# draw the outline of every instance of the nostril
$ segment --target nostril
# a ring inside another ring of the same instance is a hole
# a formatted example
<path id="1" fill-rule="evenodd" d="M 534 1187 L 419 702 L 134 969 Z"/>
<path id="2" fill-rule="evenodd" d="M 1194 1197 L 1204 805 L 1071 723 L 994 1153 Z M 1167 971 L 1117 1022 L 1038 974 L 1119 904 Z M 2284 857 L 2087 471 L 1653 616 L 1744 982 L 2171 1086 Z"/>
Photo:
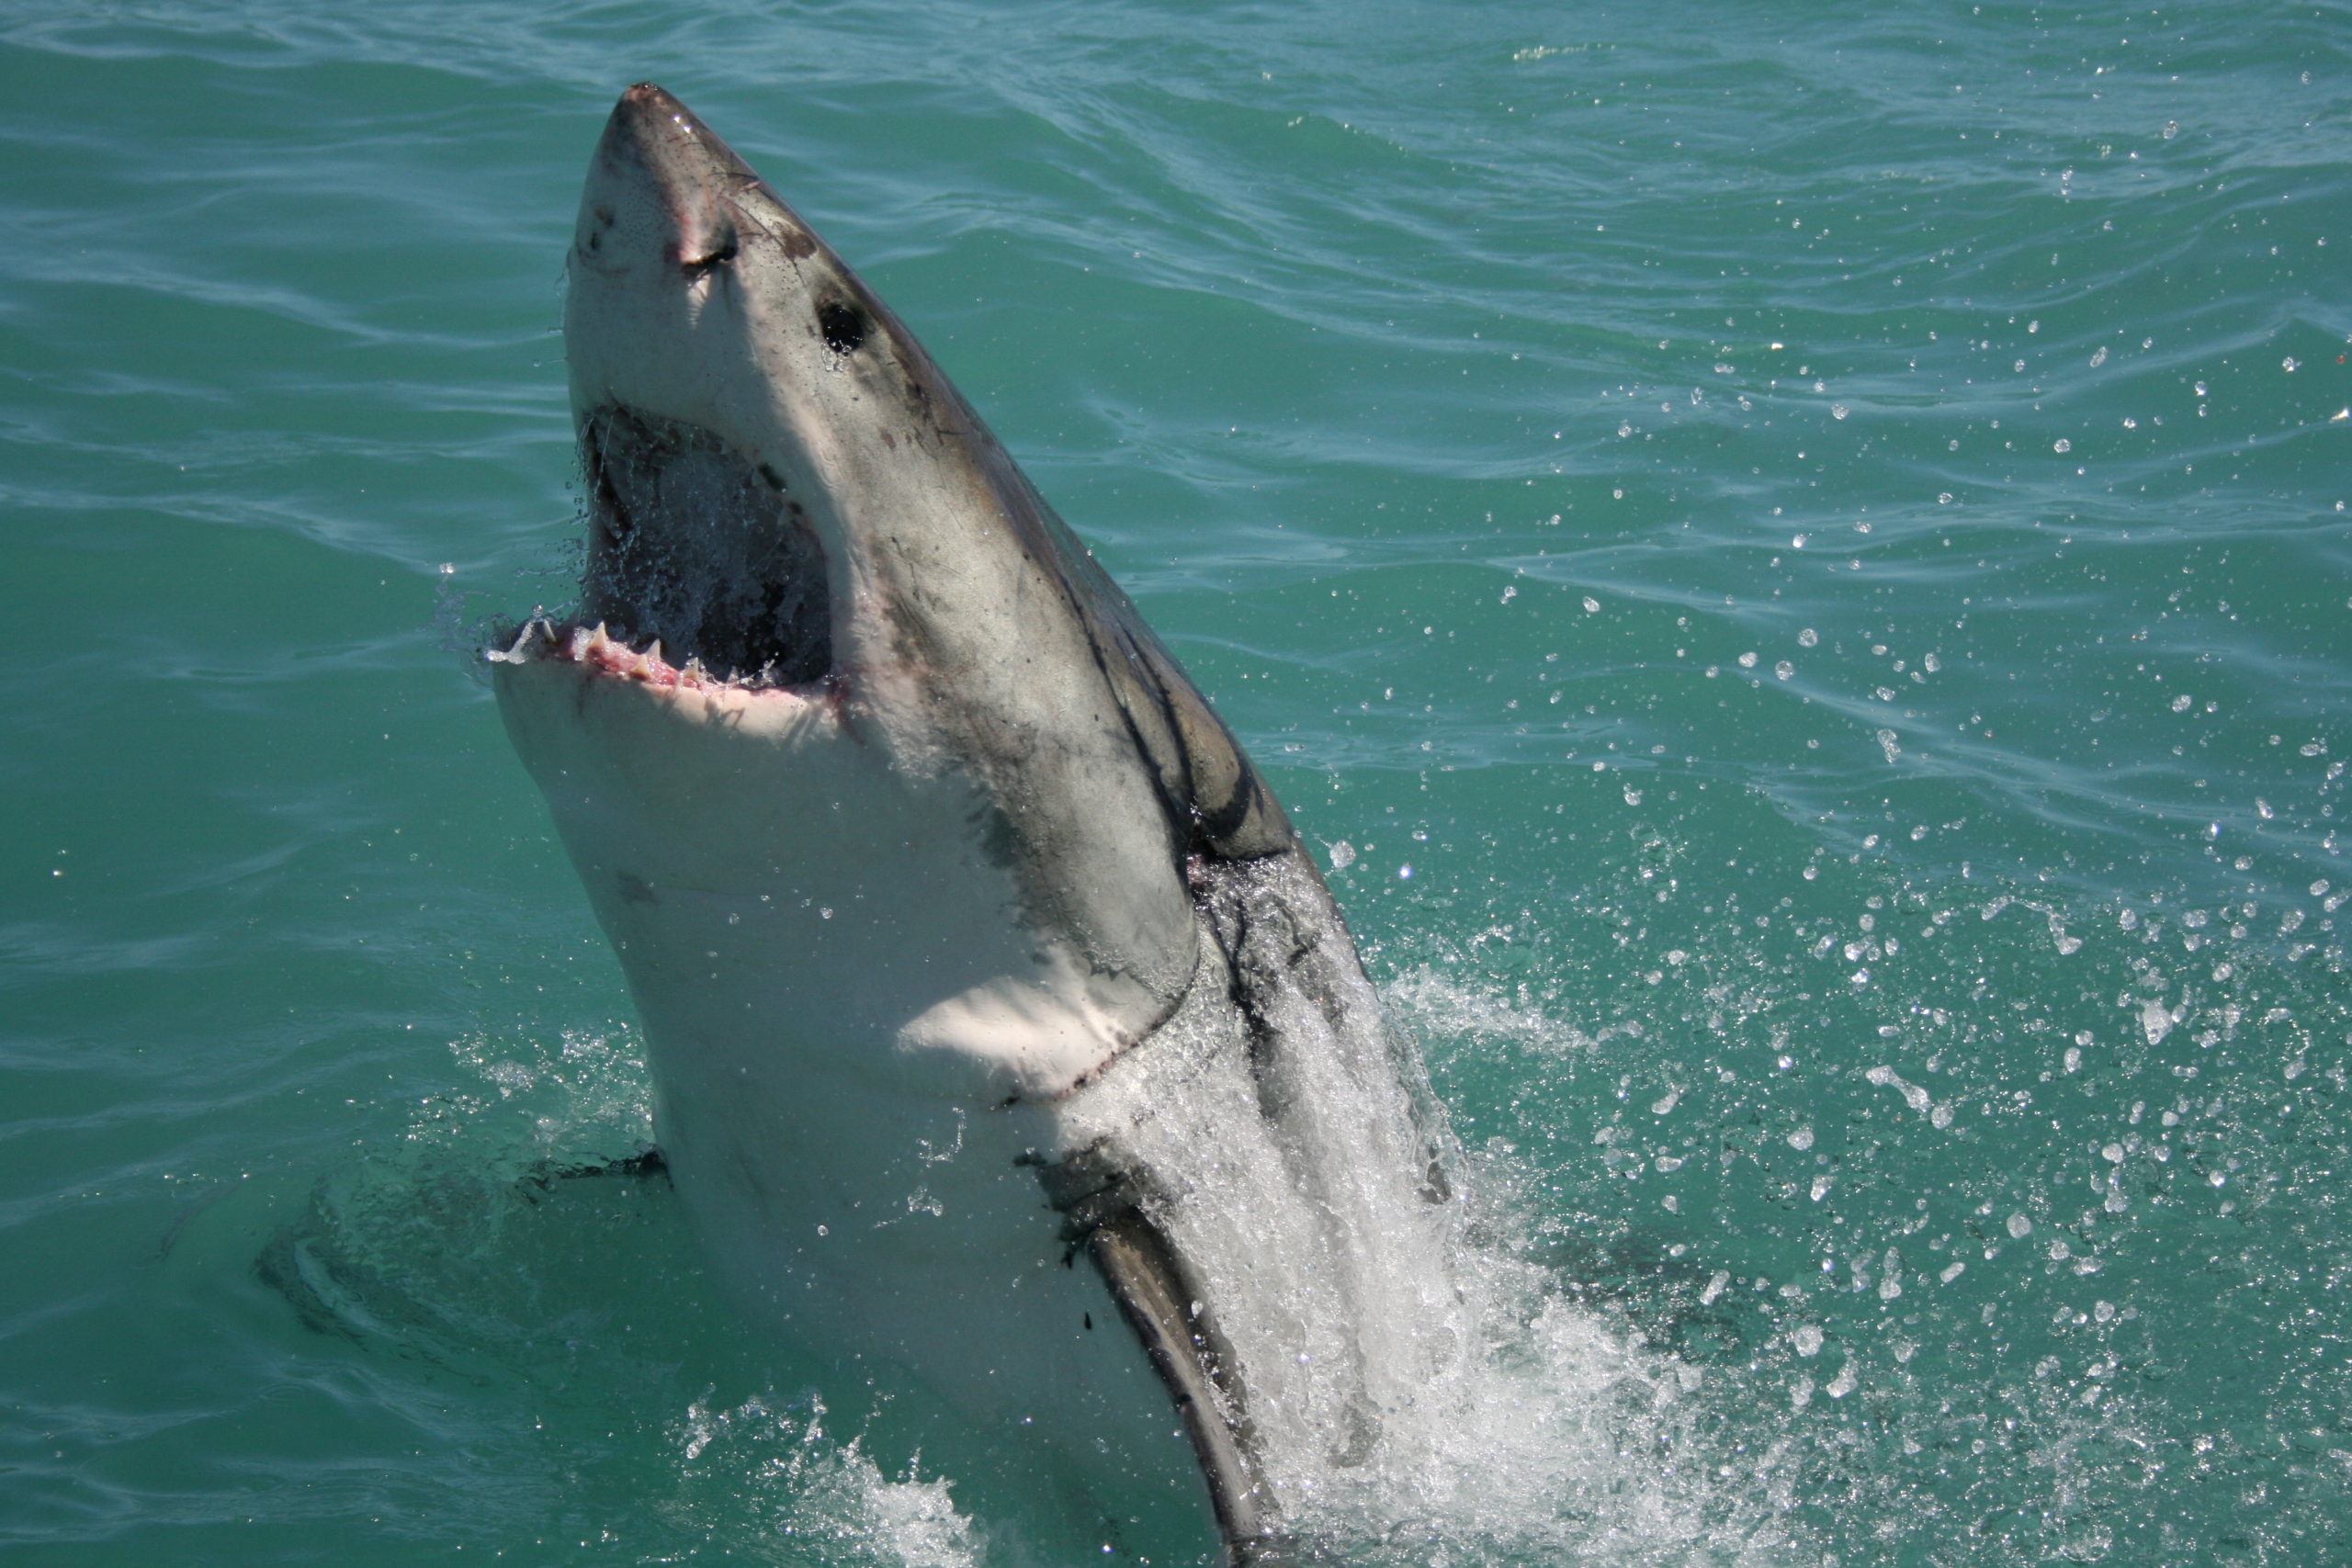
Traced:
<path id="1" fill-rule="evenodd" d="M 718 237 L 718 243 L 700 257 L 681 257 L 681 267 L 689 282 L 697 280 L 714 269 L 731 262 L 739 254 L 740 245 L 737 233 L 730 228 Z"/>
<path id="2" fill-rule="evenodd" d="M 820 331 L 828 346 L 837 355 L 849 355 L 863 344 L 869 332 L 869 323 L 864 313 L 853 305 L 838 302 L 829 302 L 820 306 L 817 314 Z"/>

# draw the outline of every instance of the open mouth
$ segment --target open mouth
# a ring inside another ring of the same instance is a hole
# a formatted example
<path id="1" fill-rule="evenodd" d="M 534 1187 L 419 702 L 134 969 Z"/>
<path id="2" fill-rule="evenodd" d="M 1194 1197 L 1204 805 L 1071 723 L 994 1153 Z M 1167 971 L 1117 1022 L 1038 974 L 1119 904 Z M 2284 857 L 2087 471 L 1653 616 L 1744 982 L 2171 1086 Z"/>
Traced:
<path id="1" fill-rule="evenodd" d="M 830 588 L 823 553 L 803 508 L 773 468 L 748 460 L 710 431 L 613 403 L 594 410 L 582 420 L 580 441 L 592 513 L 578 615 L 562 627 L 538 621 L 525 628 L 513 653 L 534 651 L 658 684 L 769 689 L 805 687 L 825 682 L 832 673 Z"/>

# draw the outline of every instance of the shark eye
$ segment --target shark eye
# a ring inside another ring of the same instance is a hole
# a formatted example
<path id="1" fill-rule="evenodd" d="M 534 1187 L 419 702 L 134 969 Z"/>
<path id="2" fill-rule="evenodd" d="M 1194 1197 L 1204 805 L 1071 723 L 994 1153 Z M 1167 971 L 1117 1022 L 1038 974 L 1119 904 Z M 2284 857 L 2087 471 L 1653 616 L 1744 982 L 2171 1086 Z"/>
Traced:
<path id="1" fill-rule="evenodd" d="M 870 324 L 865 314 L 854 305 L 830 301 L 818 308 L 817 318 L 820 333 L 826 344 L 834 353 L 845 356 L 856 351 L 866 339 Z"/>

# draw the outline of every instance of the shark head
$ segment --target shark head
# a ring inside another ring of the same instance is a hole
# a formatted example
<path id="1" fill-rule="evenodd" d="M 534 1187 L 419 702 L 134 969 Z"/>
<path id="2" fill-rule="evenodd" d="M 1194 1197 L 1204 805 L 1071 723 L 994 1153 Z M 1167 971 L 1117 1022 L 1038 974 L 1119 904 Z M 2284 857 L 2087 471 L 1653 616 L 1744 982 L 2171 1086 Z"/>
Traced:
<path id="1" fill-rule="evenodd" d="M 1244 859 L 1289 850 L 1296 837 L 1238 746 L 1125 599 L 1055 515 L 897 316 L 740 157 L 673 96 L 649 84 L 623 95 L 594 154 L 571 254 L 564 326 L 591 529 L 576 617 L 535 620 L 495 659 L 501 707 L 669 1055 L 770 1003 L 806 1022 L 807 1041 L 784 1043 L 843 1072 L 876 1072 L 952 1095 L 1046 1099 L 1065 1093 L 1168 1017 L 1193 979 L 1198 940 L 1186 873 L 1197 857 Z"/>

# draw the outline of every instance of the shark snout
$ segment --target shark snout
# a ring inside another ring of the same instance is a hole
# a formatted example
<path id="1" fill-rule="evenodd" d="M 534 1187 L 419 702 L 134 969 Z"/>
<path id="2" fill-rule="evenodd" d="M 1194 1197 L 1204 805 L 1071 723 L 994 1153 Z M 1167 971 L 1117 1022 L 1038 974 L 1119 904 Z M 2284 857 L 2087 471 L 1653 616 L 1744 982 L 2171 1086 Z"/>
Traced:
<path id="1" fill-rule="evenodd" d="M 741 245 L 735 193 L 757 178 L 735 153 L 677 99 L 653 84 L 639 84 L 625 92 L 610 116 L 595 152 L 575 235 L 574 264 L 598 268 L 656 267 L 691 284 L 734 258 Z"/>

